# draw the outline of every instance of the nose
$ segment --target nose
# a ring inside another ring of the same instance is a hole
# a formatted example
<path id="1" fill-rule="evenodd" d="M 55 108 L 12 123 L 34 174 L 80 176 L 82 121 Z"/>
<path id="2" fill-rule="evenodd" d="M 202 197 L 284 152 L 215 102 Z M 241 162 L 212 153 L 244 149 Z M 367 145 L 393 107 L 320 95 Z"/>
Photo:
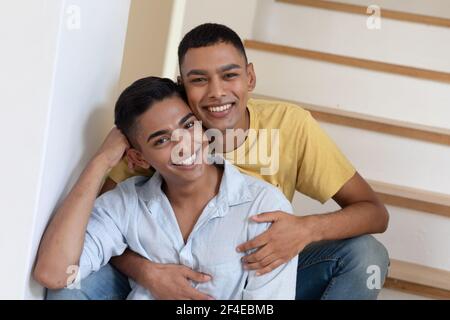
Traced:
<path id="1" fill-rule="evenodd" d="M 219 99 L 224 96 L 225 96 L 225 92 L 222 81 L 216 77 L 214 78 L 212 78 L 209 83 L 209 88 L 208 97 L 211 99 Z"/>

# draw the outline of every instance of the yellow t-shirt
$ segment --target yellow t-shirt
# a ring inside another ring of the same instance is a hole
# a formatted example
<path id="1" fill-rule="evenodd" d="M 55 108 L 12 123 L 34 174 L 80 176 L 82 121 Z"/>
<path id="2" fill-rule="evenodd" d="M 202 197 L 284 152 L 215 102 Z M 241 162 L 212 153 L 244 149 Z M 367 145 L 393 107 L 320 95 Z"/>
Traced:
<path id="1" fill-rule="evenodd" d="M 246 141 L 234 151 L 224 154 L 225 158 L 237 166 L 241 172 L 260 178 L 279 188 L 291 202 L 296 190 L 323 203 L 336 194 L 339 190 L 355 173 L 355 169 L 321 128 L 309 112 L 296 105 L 283 102 L 253 99 L 249 99 L 247 106 L 250 114 L 250 129 Z M 151 171 L 138 170 L 134 173 L 130 172 L 124 159 L 110 173 L 109 177 L 118 183 L 134 175 L 152 175 Z"/>

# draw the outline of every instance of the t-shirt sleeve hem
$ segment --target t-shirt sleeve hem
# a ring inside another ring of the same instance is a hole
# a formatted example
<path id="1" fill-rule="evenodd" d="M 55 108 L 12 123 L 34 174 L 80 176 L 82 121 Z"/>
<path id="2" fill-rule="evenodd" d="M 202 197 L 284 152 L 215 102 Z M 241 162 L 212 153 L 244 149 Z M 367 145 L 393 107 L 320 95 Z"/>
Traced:
<path id="1" fill-rule="evenodd" d="M 342 179 L 339 181 L 337 181 L 330 186 L 328 192 L 324 194 L 318 199 L 317 200 L 321 202 L 323 204 L 332 198 L 356 173 L 356 169 L 352 167 L 351 167 L 342 175 Z"/>

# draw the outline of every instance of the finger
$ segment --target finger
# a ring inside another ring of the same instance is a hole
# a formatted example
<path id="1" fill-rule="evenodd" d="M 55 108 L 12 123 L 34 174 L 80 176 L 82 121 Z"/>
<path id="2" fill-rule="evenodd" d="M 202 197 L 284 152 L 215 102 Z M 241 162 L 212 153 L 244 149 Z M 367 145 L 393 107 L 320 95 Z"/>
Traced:
<path id="1" fill-rule="evenodd" d="M 272 254 L 257 262 L 253 263 L 248 263 L 244 264 L 244 269 L 249 270 L 257 270 L 262 269 L 268 266 L 272 263 L 277 260 L 277 257 L 276 256 Z"/>
<path id="2" fill-rule="evenodd" d="M 277 259 L 269 265 L 265 267 L 258 270 L 257 271 L 255 274 L 257 276 L 261 276 L 268 273 L 277 268 L 283 264 L 287 262 L 283 259 Z"/>
<path id="3" fill-rule="evenodd" d="M 183 272 L 184 272 L 185 277 L 196 282 L 200 282 L 201 283 L 206 282 L 211 280 L 212 278 L 211 276 L 206 274 L 194 271 L 192 269 L 185 267 Z"/>
<path id="4" fill-rule="evenodd" d="M 235 249 L 239 252 L 244 252 L 253 249 L 261 247 L 266 244 L 268 243 L 270 234 L 269 233 L 270 230 L 267 230 L 261 234 L 253 239 L 242 244 Z"/>
<path id="5" fill-rule="evenodd" d="M 185 299 L 194 300 L 214 300 L 214 298 L 206 294 L 205 294 L 190 286 L 189 286 L 185 289 L 184 296 L 187 298 Z"/>
<path id="6" fill-rule="evenodd" d="M 269 255 L 273 253 L 273 250 L 269 243 L 259 249 L 255 252 L 249 255 L 243 257 L 242 260 L 245 263 L 253 263 L 261 261 L 263 259 Z"/>
<path id="7" fill-rule="evenodd" d="M 276 211 L 272 212 L 263 213 L 256 215 L 252 216 L 252 220 L 256 221 L 257 222 L 273 222 L 277 221 L 280 217 L 281 216 L 280 211 Z"/>

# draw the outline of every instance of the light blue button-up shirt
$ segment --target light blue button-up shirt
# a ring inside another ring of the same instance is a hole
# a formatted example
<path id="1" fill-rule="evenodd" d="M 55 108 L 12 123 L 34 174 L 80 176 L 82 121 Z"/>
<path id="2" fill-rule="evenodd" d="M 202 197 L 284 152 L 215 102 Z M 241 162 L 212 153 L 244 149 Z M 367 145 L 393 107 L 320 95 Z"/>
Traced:
<path id="1" fill-rule="evenodd" d="M 232 165 L 225 161 L 223 174 L 218 194 L 206 205 L 185 244 L 171 205 L 161 188 L 162 178 L 157 172 L 152 178 L 140 177 L 133 177 L 121 183 L 113 190 L 102 195 L 96 201 L 87 229 L 83 251 L 80 260 L 78 279 L 86 277 L 108 263 L 112 256 L 121 255 L 127 247 L 144 257 L 156 263 L 182 264 L 196 271 L 203 272 L 212 276 L 212 280 L 205 283 L 192 282 L 193 287 L 217 299 L 295 299 L 297 257 L 267 274 L 257 277 L 254 271 L 244 270 L 241 259 L 244 254 L 236 252 L 236 247 L 260 234 L 269 227 L 269 223 L 256 223 L 249 219 L 252 215 L 277 210 L 292 213 L 291 204 L 277 188 L 261 180 L 242 174 Z M 132 290 L 127 299 L 154 299 L 151 293 L 143 287 L 130 280 Z"/>

